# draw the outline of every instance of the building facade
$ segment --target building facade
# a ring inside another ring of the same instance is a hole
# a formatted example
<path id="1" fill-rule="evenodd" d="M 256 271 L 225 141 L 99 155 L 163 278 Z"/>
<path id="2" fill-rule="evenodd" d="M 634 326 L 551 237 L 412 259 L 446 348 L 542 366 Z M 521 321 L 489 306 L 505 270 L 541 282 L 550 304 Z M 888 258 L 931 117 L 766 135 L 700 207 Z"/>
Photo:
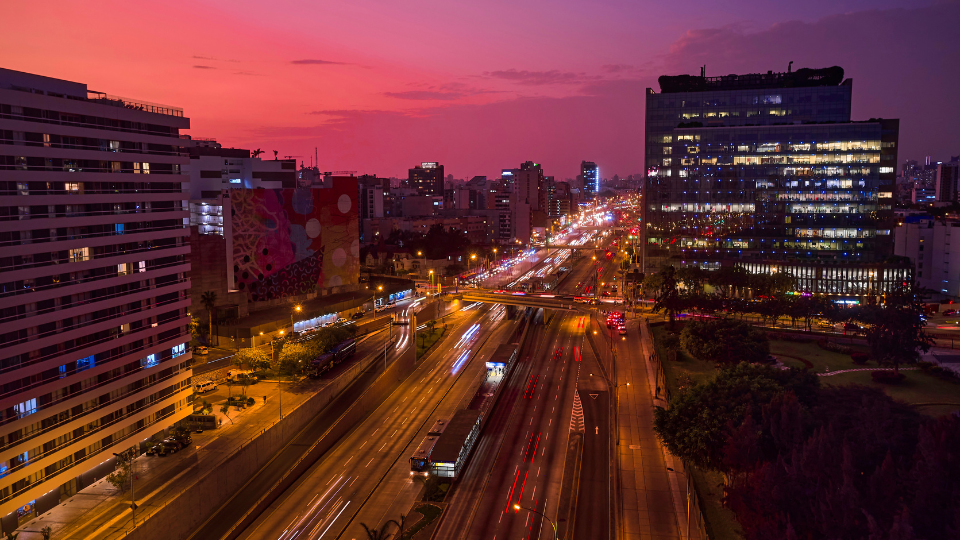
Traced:
<path id="1" fill-rule="evenodd" d="M 185 167 L 190 159 L 181 152 L 180 130 L 189 128 L 189 121 L 179 109 L 92 92 L 83 84 L 0 69 L 0 241 L 0 460 L 0 512 L 3 532 L 48 509 L 113 470 L 113 453 L 142 450 L 138 445 L 191 413 L 191 354 L 189 350 L 189 236 Z"/>
<path id="2" fill-rule="evenodd" d="M 436 162 L 424 162 L 420 165 L 408 170 L 408 187 L 415 189 L 422 195 L 430 195 L 443 197 L 444 193 L 444 166 Z"/>
<path id="3" fill-rule="evenodd" d="M 903 224 L 895 229 L 895 255 L 910 258 L 918 285 L 922 288 L 932 292 L 933 299 L 960 301 L 960 221 L 950 220 L 937 220 L 928 216 L 907 216 Z"/>
<path id="4" fill-rule="evenodd" d="M 600 176 L 599 169 L 596 163 L 582 160 L 581 167 L 580 179 L 582 183 L 582 195 L 584 200 L 588 201 L 593 199 L 600 190 Z"/>
<path id="5" fill-rule="evenodd" d="M 660 78 L 661 94 L 647 89 L 645 155 L 647 178 L 643 188 L 645 271 L 657 271 L 667 260 L 714 269 L 725 261 L 786 261 L 814 266 L 830 262 L 877 263 L 892 255 L 891 223 L 899 124 L 897 120 L 850 121 L 852 83 L 838 66 L 819 70 L 802 69 L 795 72 L 706 77 L 682 76 Z"/>

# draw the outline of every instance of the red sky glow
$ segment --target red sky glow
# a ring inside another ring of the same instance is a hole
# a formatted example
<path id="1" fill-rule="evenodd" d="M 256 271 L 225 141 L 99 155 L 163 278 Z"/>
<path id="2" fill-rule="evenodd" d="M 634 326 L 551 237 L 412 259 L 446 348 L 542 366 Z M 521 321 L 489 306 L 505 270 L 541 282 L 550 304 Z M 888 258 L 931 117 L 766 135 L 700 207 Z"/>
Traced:
<path id="1" fill-rule="evenodd" d="M 671 2 L 639 0 L 529 0 L 456 2 L 436 0 L 273 1 L 177 0 L 162 2 L 99 0 L 87 2 L 14 0 L 5 4 L 0 43 L 0 66 L 88 84 L 94 90 L 182 107 L 191 120 L 193 136 L 215 138 L 226 146 L 265 150 L 309 162 L 317 148 L 321 168 L 400 177 L 420 161 L 441 161 L 457 179 L 481 175 L 499 177 L 499 171 L 530 159 L 544 164 L 545 173 L 563 179 L 575 176 L 581 159 L 597 161 L 604 176 L 634 174 L 642 171 L 644 92 L 662 74 L 695 73 L 705 64 L 709 75 L 785 70 L 790 60 L 795 68 L 840 65 L 854 81 L 854 119 L 900 117 L 901 159 L 946 159 L 960 153 L 960 102 L 955 95 L 960 83 L 960 45 L 955 36 L 960 3 L 917 0 L 809 0 L 801 2 L 679 0 Z"/>

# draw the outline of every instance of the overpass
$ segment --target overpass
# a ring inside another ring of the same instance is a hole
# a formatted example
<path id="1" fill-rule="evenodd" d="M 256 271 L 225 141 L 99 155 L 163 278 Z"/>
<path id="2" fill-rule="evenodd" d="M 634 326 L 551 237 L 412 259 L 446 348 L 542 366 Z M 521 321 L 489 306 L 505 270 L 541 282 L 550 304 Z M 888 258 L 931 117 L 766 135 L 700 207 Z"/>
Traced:
<path id="1" fill-rule="evenodd" d="M 466 302 L 496 303 L 510 306 L 540 308 L 554 310 L 585 312 L 589 311 L 589 305 L 577 303 L 570 297 L 562 296 L 551 297 L 547 295 L 543 296 L 535 294 L 519 294 L 487 292 L 482 290 L 466 290 L 459 293 L 445 293 L 444 296 L 460 298 Z"/>

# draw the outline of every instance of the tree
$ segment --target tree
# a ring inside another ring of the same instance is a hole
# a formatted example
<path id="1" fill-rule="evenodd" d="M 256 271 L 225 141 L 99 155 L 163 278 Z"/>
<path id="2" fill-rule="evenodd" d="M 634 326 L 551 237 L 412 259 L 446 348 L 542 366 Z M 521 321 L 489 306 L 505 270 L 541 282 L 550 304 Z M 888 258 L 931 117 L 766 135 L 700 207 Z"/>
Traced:
<path id="1" fill-rule="evenodd" d="M 289 341 L 284 344 L 280 353 L 279 364 L 279 373 L 287 375 L 296 375 L 301 373 L 317 355 L 311 346 L 303 343 L 298 343 Z"/>
<path id="2" fill-rule="evenodd" d="M 201 294 L 201 303 L 207 311 L 209 324 L 208 330 L 210 337 L 207 341 L 212 344 L 213 339 L 213 329 L 212 318 L 217 300 L 217 293 L 213 291 L 206 291 Z"/>
<path id="3" fill-rule="evenodd" d="M 750 274 L 743 268 L 739 266 L 723 266 L 717 270 L 710 272 L 707 276 L 707 283 L 716 288 L 724 297 L 731 297 L 737 295 L 742 289 L 747 287 Z"/>
<path id="4" fill-rule="evenodd" d="M 228 414 L 229 412 L 229 406 L 226 401 L 220 408 L 220 412 L 226 417 L 230 420 L 231 424 L 233 424 L 232 418 L 230 418 Z"/>
<path id="5" fill-rule="evenodd" d="M 681 343 L 688 352 L 699 359 L 727 365 L 734 365 L 740 362 L 756 363 L 764 361 L 769 353 L 769 343 L 765 333 L 744 322 L 723 318 L 704 321 L 692 321 L 687 323 L 681 333 Z"/>
<path id="6" fill-rule="evenodd" d="M 261 371 L 269 369 L 271 365 L 271 355 L 263 348 L 241 348 L 236 352 L 235 359 L 238 364 L 244 363 L 253 371 Z"/>
<path id="7" fill-rule="evenodd" d="M 895 373 L 899 373 L 899 365 L 906 363 L 915 363 L 921 356 L 920 351 L 927 352 L 934 342 L 925 331 L 925 322 L 922 317 L 924 312 L 921 292 L 917 284 L 913 283 L 904 283 L 893 290 L 883 306 L 868 306 L 862 310 L 861 317 L 868 323 L 867 338 L 873 356 L 878 362 L 893 364 Z"/>
<path id="8" fill-rule="evenodd" d="M 676 269 L 672 266 L 667 266 L 659 272 L 660 278 L 660 285 L 655 294 L 655 300 L 653 311 L 658 313 L 663 310 L 667 312 L 669 319 L 669 325 L 671 329 L 675 326 L 675 320 L 676 312 L 682 308 L 681 302 L 682 302 L 677 286 Z"/>
<path id="9" fill-rule="evenodd" d="M 119 456 L 117 466 L 113 472 L 109 474 L 106 478 L 109 483 L 122 492 L 131 476 L 131 466 L 130 461 Z"/>
<path id="10" fill-rule="evenodd" d="M 386 532 L 391 522 L 387 521 L 379 530 L 375 527 L 371 528 L 364 523 L 360 523 L 368 536 L 368 540 L 389 540 L 395 536 L 391 533 Z"/>
<path id="11" fill-rule="evenodd" d="M 723 370 L 710 382 L 698 384 L 681 394 L 672 397 L 669 409 L 655 408 L 654 430 L 671 453 L 700 467 L 722 471 L 727 470 L 724 455 L 729 433 L 742 424 L 746 415 L 753 415 L 755 423 L 760 424 L 762 408 L 778 395 L 789 391 L 794 393 L 802 403 L 813 403 L 819 382 L 817 376 L 809 372 L 792 369 L 781 370 L 759 365 L 742 364 Z"/>

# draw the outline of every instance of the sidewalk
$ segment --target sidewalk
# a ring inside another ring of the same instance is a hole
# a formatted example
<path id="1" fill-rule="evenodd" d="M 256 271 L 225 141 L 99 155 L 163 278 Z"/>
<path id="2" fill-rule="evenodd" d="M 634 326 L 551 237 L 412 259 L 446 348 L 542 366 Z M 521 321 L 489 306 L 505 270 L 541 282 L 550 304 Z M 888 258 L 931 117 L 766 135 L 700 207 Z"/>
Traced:
<path id="1" fill-rule="evenodd" d="M 664 449 L 653 430 L 654 405 L 666 406 L 661 398 L 654 398 L 653 381 L 655 376 L 647 359 L 653 351 L 652 341 L 641 318 L 628 320 L 629 330 L 625 340 L 615 338 L 618 360 L 617 383 L 619 387 L 619 472 L 621 480 L 621 528 L 625 540 L 701 539 L 695 527 L 686 536 L 686 481 L 682 464 Z"/>
<path id="2" fill-rule="evenodd" d="M 276 381 L 264 381 L 248 387 L 247 395 L 255 398 L 255 405 L 238 412 L 234 407 L 225 418 L 219 411 L 219 405 L 227 396 L 228 388 L 223 384 L 214 392 L 197 397 L 215 404 L 215 414 L 222 423 L 219 429 L 192 434 L 192 444 L 176 453 L 162 457 L 141 455 L 134 462 L 134 484 L 137 505 L 136 520 L 140 523 L 181 493 L 199 477 L 199 472 L 216 466 L 279 420 L 281 399 L 284 417 L 330 382 L 325 380 L 307 380 L 301 383 L 283 383 L 281 397 Z M 130 508 L 131 492 L 128 487 L 121 493 L 104 478 L 22 527 L 18 540 L 41 540 L 40 529 L 49 525 L 53 531 L 51 538 L 84 540 L 121 538 L 133 525 Z M 235 386 L 231 391 L 234 396 L 240 393 Z"/>

